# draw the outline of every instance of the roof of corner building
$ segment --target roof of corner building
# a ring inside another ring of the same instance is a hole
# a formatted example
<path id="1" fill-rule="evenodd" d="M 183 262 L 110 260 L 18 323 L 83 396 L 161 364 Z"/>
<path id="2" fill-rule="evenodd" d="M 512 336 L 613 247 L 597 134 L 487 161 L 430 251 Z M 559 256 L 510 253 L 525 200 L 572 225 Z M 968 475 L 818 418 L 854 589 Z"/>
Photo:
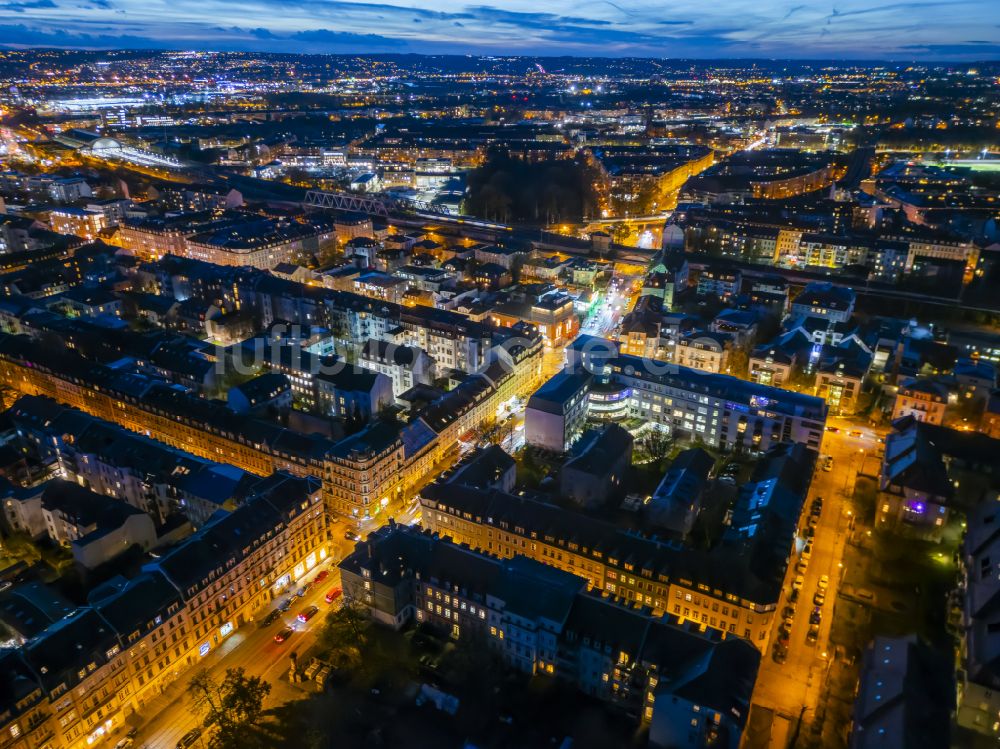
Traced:
<path id="1" fill-rule="evenodd" d="M 401 429 L 398 425 L 375 421 L 358 433 L 348 436 L 332 445 L 327 452 L 330 456 L 336 458 L 349 458 L 355 454 L 366 455 L 373 455 L 402 444 Z"/>
<path id="2" fill-rule="evenodd" d="M 80 679 L 77 672 L 88 668 L 90 663 L 103 664 L 107 659 L 106 654 L 110 648 L 118 643 L 117 635 L 93 608 L 82 608 L 72 615 L 55 623 L 37 638 L 21 648 L 25 658 L 48 690 L 63 683 L 73 687 Z"/>
<path id="3" fill-rule="evenodd" d="M 563 404 L 570 398 L 587 387 L 593 376 L 586 372 L 576 372 L 563 370 L 555 374 L 530 396 L 527 408 L 549 412 L 561 413 Z"/>

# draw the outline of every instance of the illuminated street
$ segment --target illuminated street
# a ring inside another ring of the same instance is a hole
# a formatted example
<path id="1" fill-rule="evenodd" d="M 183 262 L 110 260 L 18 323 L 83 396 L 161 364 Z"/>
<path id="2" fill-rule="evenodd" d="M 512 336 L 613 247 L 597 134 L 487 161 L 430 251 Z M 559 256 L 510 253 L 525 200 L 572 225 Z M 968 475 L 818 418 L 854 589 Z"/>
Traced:
<path id="1" fill-rule="evenodd" d="M 782 746 L 782 735 L 786 736 L 801 714 L 804 721 L 810 721 L 832 660 L 836 656 L 828 646 L 834 606 L 842 578 L 842 561 L 851 517 L 847 499 L 853 495 L 855 481 L 859 472 L 876 470 L 879 433 L 835 416 L 827 422 L 836 432 L 826 431 L 807 502 L 803 511 L 803 525 L 809 513 L 809 502 L 821 496 L 823 505 L 804 579 L 795 610 L 786 663 L 778 664 L 768 652 L 761 662 L 761 668 L 753 698 L 753 705 L 773 710 L 780 719 L 775 721 L 772 736 L 772 746 Z M 810 613 L 814 610 L 813 597 L 823 574 L 830 580 L 821 609 L 822 617 L 817 642 L 811 645 L 806 639 Z M 797 575 L 795 564 L 800 557 L 792 557 L 786 576 L 783 601 L 779 606 L 771 642 L 777 642 L 782 621 L 781 611 L 787 604 L 793 581 Z M 833 456 L 832 471 L 822 470 L 825 455 Z"/>

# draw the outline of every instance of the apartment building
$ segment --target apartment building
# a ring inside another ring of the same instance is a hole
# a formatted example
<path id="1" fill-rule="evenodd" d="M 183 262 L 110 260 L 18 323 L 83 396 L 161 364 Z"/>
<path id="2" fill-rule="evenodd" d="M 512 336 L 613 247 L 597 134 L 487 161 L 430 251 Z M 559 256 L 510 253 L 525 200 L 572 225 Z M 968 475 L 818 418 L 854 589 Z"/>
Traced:
<path id="1" fill-rule="evenodd" d="M 0 666 L 10 679 L 0 704 L 0 724 L 9 749 L 85 749 L 122 726 L 235 631 L 252 620 L 255 613 L 327 557 L 326 524 L 317 481 L 279 474 L 261 482 L 245 506 L 220 518 L 145 567 L 139 575 L 123 584 L 111 583 L 93 590 L 88 604 L 50 626 L 19 649 L 3 651 Z"/>
<path id="2" fill-rule="evenodd" d="M 617 353 L 616 344 L 592 338 L 587 343 L 567 348 L 568 367 L 593 373 L 595 380 L 588 406 L 595 418 L 617 420 L 636 418 L 657 424 L 670 432 L 686 438 L 700 438 L 711 446 L 759 453 L 784 442 L 798 442 L 817 450 L 822 438 L 828 407 L 821 399 L 720 374 L 707 373 L 669 363 L 660 363 Z"/>
<path id="3" fill-rule="evenodd" d="M 764 652 L 767 647 L 800 512 L 806 496 L 816 453 L 799 445 L 787 445 L 775 450 L 759 464 L 752 480 L 743 487 L 722 545 L 708 552 L 621 530 L 613 524 L 526 497 L 479 489 L 455 480 L 434 483 L 421 492 L 423 525 L 429 529 L 485 553 L 507 558 L 520 554 L 585 578 L 589 587 L 636 606 L 649 606 L 655 613 L 666 614 L 748 640 Z"/>
<path id="4" fill-rule="evenodd" d="M 398 628 L 413 620 L 473 647 L 490 647 L 512 667 L 529 674 L 546 673 L 574 685 L 579 690 L 631 712 L 658 738 L 657 745 L 677 747 L 704 746 L 710 735 L 718 745 L 735 748 L 739 744 L 760 657 L 747 643 L 680 624 L 675 617 L 653 618 L 647 612 L 586 591 L 585 579 L 521 555 L 497 557 L 414 528 L 391 524 L 376 531 L 340 564 L 345 596 L 366 607 L 374 619 Z M 711 690 L 694 689 L 695 682 L 704 684 L 723 679 L 730 688 Z"/>

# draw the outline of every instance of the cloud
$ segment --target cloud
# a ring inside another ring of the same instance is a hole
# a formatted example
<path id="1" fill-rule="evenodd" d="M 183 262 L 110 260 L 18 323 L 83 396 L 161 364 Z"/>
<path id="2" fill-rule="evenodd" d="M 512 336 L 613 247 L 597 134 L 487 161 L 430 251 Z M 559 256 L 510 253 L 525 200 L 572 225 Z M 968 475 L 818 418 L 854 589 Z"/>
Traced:
<path id="1" fill-rule="evenodd" d="M 0 0 L 0 10 L 8 13 L 0 45 L 102 48 L 120 47 L 324 53 L 354 53 L 400 51 L 445 54 L 578 55 L 666 57 L 877 58 L 993 58 L 1000 39 L 995 22 L 994 0 L 830 0 L 820 5 L 801 0 L 759 4 L 744 0 L 717 0 L 713 3 L 680 0 L 668 6 L 647 0 L 549 0 L 545 4 L 526 0 L 397 0 L 311 0 L 244 0 L 238 4 L 228 0 L 33 0 Z"/>
<path id="2" fill-rule="evenodd" d="M 23 13 L 27 10 L 46 9 L 53 9 L 58 7 L 53 0 L 28 0 L 20 2 L 8 2 L 0 5 L 0 10 L 4 10 L 17 13 Z"/>
<path id="3" fill-rule="evenodd" d="M 931 56 L 941 58 L 957 58 L 967 60 L 986 57 L 995 57 L 1000 55 L 1000 43 L 977 40 L 948 44 L 912 44 L 902 45 L 899 49 L 907 52 L 918 53 L 922 56 Z"/>
<path id="4" fill-rule="evenodd" d="M 406 41 L 373 34 L 362 34 L 321 29 L 305 30 L 289 34 L 276 34 L 265 28 L 250 29 L 214 27 L 203 29 L 223 34 L 223 39 L 214 36 L 197 39 L 166 34 L 155 36 L 89 33 L 34 28 L 23 24 L 0 25 L 0 46 L 23 48 L 32 47 L 96 49 L 126 49 L 231 51 L 242 50 L 269 52 L 288 52 L 292 43 L 296 51 L 305 53 L 328 52 L 352 52 L 362 49 L 374 51 L 405 51 L 409 45 Z"/>

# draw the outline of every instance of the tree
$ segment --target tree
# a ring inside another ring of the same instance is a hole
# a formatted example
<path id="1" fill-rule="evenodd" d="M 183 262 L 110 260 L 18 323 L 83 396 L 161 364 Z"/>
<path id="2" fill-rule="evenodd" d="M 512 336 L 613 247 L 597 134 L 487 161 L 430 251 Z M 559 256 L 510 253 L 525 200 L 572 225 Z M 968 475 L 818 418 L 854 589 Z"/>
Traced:
<path id="1" fill-rule="evenodd" d="M 674 444 L 674 437 L 662 429 L 654 428 L 648 430 L 644 436 L 639 440 L 638 445 L 641 453 L 645 455 L 648 460 L 652 462 L 659 462 L 668 456 Z"/>
<path id="2" fill-rule="evenodd" d="M 358 665 L 361 661 L 362 653 L 369 642 L 371 621 L 368 615 L 367 607 L 355 599 L 345 596 L 342 607 L 326 617 L 319 639 L 321 646 L 327 649 L 344 665 Z"/>
<path id="3" fill-rule="evenodd" d="M 195 710 L 204 715 L 203 726 L 213 730 L 207 741 L 210 749 L 245 749 L 262 743 L 256 728 L 261 718 L 264 700 L 271 691 L 271 685 L 258 676 L 247 676 L 243 667 L 227 669 L 222 684 L 218 683 L 205 669 L 194 675 L 187 688 Z"/>
<path id="4" fill-rule="evenodd" d="M 741 346 L 732 348 L 729 353 L 728 360 L 728 373 L 736 377 L 743 378 L 747 377 L 749 369 L 749 350 L 745 347 Z"/>

